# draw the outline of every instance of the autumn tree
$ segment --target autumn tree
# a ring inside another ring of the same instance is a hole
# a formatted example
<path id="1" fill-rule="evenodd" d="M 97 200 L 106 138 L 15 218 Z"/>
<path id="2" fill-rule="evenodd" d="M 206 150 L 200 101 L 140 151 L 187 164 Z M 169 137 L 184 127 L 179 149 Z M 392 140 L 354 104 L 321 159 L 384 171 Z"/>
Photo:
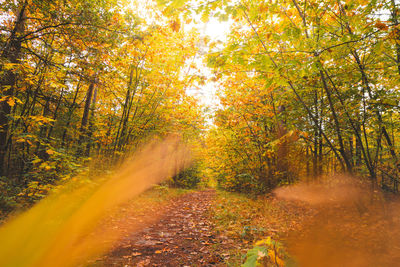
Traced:
<path id="1" fill-rule="evenodd" d="M 226 156 L 218 158 L 220 168 L 216 175 L 232 176 L 237 182 L 240 177 L 262 177 L 264 181 L 273 181 L 278 175 L 260 174 L 272 165 L 263 160 L 263 148 L 267 147 L 272 156 L 274 169 L 283 171 L 284 175 L 275 184 L 293 180 L 290 175 L 294 170 L 295 176 L 317 176 L 337 171 L 368 176 L 374 181 L 378 181 L 386 188 L 397 190 L 398 178 L 398 151 L 396 139 L 398 133 L 396 126 L 399 94 L 397 86 L 398 72 L 398 6 L 395 1 L 288 1 L 201 1 L 196 6 L 180 1 L 172 1 L 176 7 L 189 13 L 194 9 L 204 17 L 215 16 L 224 19 L 230 18 L 233 22 L 230 38 L 224 49 L 213 51 L 208 58 L 209 66 L 213 67 L 222 89 L 221 98 L 222 109 L 216 113 L 216 129 L 213 138 L 224 140 L 218 149 Z M 231 161 L 241 170 L 233 170 L 221 159 Z M 287 138 L 293 133 L 294 138 Z"/>
<path id="2" fill-rule="evenodd" d="M 152 136 L 165 136 L 173 133 L 185 136 L 188 143 L 202 132 L 203 121 L 199 106 L 193 97 L 187 95 L 186 90 L 194 82 L 189 75 L 184 75 L 191 66 L 186 63 L 196 54 L 198 35 L 195 31 L 185 31 L 179 20 L 162 15 L 155 4 L 150 7 L 143 7 L 140 2 L 124 2 L 111 0 L 91 1 L 46 1 L 26 0 L 7 3 L 1 6 L 2 23 L 0 43 L 2 48 L 0 67 L 1 80 L 0 119 L 0 157 L 2 188 L 10 195 L 23 194 L 34 184 L 38 199 L 54 183 L 63 177 L 69 177 L 86 165 L 93 158 L 98 158 L 100 168 L 107 168 L 124 157 Z"/>

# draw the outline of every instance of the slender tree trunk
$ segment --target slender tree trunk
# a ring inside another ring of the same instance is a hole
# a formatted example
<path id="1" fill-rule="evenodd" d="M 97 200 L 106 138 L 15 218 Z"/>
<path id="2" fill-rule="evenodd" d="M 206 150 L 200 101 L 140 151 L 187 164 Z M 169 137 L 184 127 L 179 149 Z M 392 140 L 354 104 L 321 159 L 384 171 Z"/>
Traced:
<path id="1" fill-rule="evenodd" d="M 92 98 L 94 90 L 95 83 L 95 79 L 93 79 L 90 83 L 90 84 L 87 91 L 85 103 L 81 122 L 80 133 L 78 141 L 78 145 L 77 154 L 81 155 L 83 151 L 82 147 L 83 143 L 86 139 L 88 131 L 88 123 L 90 108 L 92 100 Z"/>
<path id="2" fill-rule="evenodd" d="M 397 27 L 393 27 L 394 32 L 395 30 L 396 36 L 396 40 L 397 40 L 395 45 L 396 51 L 396 59 L 397 67 L 399 75 L 400 75 L 400 43 L 399 45 L 400 37 L 400 29 L 397 28 Z M 399 13 L 398 15 L 399 11 L 398 8 L 396 6 L 395 0 L 391 0 L 391 18 L 393 22 L 394 26 L 397 26 L 399 23 L 398 19 Z"/>
<path id="3" fill-rule="evenodd" d="M 8 63 L 16 64 L 19 62 L 22 42 L 19 36 L 24 33 L 25 29 L 26 9 L 29 1 L 25 1 L 22 5 L 16 20 L 15 25 L 8 42 L 1 54 L 1 59 Z M 0 176 L 6 175 L 4 167 L 7 148 L 7 139 L 9 127 L 9 117 L 11 113 L 11 107 L 7 101 L 2 101 L 0 104 Z M 1 71 L 5 71 L 0 80 L 1 88 L 3 92 L 3 96 L 12 98 L 14 94 L 17 78 L 17 74 L 12 70 L 0 70 Z"/>
<path id="4" fill-rule="evenodd" d="M 77 84 L 76 89 L 73 100 L 69 108 L 66 125 L 65 126 L 62 136 L 61 146 L 64 147 L 65 147 L 66 143 L 65 144 L 68 129 L 70 125 L 72 117 L 73 112 L 75 108 L 77 97 L 79 92 L 82 79 L 80 78 Z"/>
<path id="5" fill-rule="evenodd" d="M 357 138 L 356 139 L 355 156 L 355 162 L 356 166 L 360 166 L 361 164 L 361 155 L 362 145 L 361 141 Z"/>
<path id="6" fill-rule="evenodd" d="M 309 147 L 310 146 L 306 145 L 306 175 L 307 179 L 309 179 L 310 173 L 310 165 L 309 156 L 310 158 L 309 151 Z"/>
<path id="7" fill-rule="evenodd" d="M 88 140 L 86 148 L 85 156 L 89 157 L 90 155 L 90 150 L 92 143 L 92 137 L 94 129 L 94 122 L 95 110 L 97 95 L 97 88 L 94 89 L 93 97 L 90 110 L 89 119 L 88 136 Z"/>
<path id="8" fill-rule="evenodd" d="M 39 158 L 40 158 L 43 160 L 48 160 L 49 156 L 46 151 L 46 146 L 41 144 L 42 141 L 47 141 L 45 140 L 47 129 L 47 125 L 42 125 L 40 128 L 39 136 L 39 140 L 38 140 L 35 154 L 37 154 Z M 50 103 L 51 97 L 46 97 L 45 102 L 45 106 L 44 104 L 42 115 L 43 117 L 47 117 L 50 112 Z"/>
<path id="9" fill-rule="evenodd" d="M 63 88 L 58 99 L 56 107 L 53 113 L 52 119 L 53 121 L 50 127 L 49 128 L 46 139 L 48 143 L 49 142 L 50 142 L 51 135 L 54 128 L 54 124 L 56 123 L 57 115 L 59 111 L 59 109 L 61 105 L 62 100 L 64 92 L 64 90 Z"/>
<path id="10" fill-rule="evenodd" d="M 323 94 L 323 90 L 321 87 L 320 106 L 319 120 L 318 133 L 318 175 L 322 175 L 323 173 L 323 140 L 320 128 L 321 130 L 323 126 L 324 110 Z"/>
<path id="11" fill-rule="evenodd" d="M 314 137 L 313 144 L 314 142 L 313 155 L 313 175 L 315 179 L 319 174 L 318 173 L 318 147 L 319 129 L 319 123 L 320 119 L 319 117 L 318 98 L 318 94 L 317 90 L 315 90 L 314 95 L 314 103 L 315 115 L 315 119 L 317 122 L 318 123 L 314 122 Z"/>
<path id="12" fill-rule="evenodd" d="M 344 161 L 346 166 L 346 170 L 350 173 L 352 173 L 352 165 L 347 155 L 344 147 L 344 143 L 342 133 L 340 127 L 339 121 L 333 101 L 331 96 L 331 92 L 326 82 L 325 76 L 322 70 L 320 70 L 320 75 L 322 80 L 323 86 L 327 95 L 328 101 L 332 114 L 334 122 L 334 126 L 338 140 L 339 144 L 339 151 Z"/>
<path id="13" fill-rule="evenodd" d="M 353 135 L 352 135 L 348 137 L 349 141 L 349 157 L 351 161 L 352 166 L 354 166 L 354 148 L 353 139 Z"/>
<path id="14" fill-rule="evenodd" d="M 286 124 L 284 120 L 280 119 L 279 119 L 277 123 L 277 138 L 279 139 L 284 138 L 284 140 L 282 140 L 278 146 L 277 151 L 277 167 L 278 171 L 287 176 L 288 175 L 287 170 L 288 172 L 288 143 L 287 138 L 283 137 L 287 134 Z M 279 106 L 278 109 L 279 114 L 280 114 L 285 111 L 285 107 L 284 106 Z"/>

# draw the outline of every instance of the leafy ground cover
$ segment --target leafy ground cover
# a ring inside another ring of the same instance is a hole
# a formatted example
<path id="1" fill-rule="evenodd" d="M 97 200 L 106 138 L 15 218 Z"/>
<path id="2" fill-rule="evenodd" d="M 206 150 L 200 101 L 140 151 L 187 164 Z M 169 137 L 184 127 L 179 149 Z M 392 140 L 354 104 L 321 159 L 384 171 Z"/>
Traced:
<path id="1" fill-rule="evenodd" d="M 285 240 L 289 232 L 296 230 L 304 220 L 313 214 L 312 209 L 303 205 L 277 199 L 271 195 L 263 197 L 251 198 L 245 195 L 212 190 L 200 190 L 202 191 L 172 189 L 165 187 L 159 187 L 143 194 L 111 215 L 104 223 L 111 223 L 116 227 L 121 227 L 125 233 L 123 239 L 106 255 L 96 259 L 88 265 L 93 266 L 241 266 L 257 266 L 258 263 L 273 264 L 281 267 L 288 258 L 285 246 Z"/>
<path id="2" fill-rule="evenodd" d="M 219 191 L 215 200 L 215 203 L 210 211 L 215 225 L 215 230 L 217 234 L 234 241 L 236 245 L 226 252 L 228 255 L 225 262 L 227 266 L 239 266 L 246 261 L 247 253 L 257 244 L 264 243 L 269 239 L 274 242 L 285 242 L 289 232 L 294 231 L 299 228 L 302 222 L 313 215 L 314 211 L 308 206 L 304 204 L 278 200 L 274 196 L 270 195 L 262 196 L 254 198 L 241 194 Z M 262 251 L 259 255 L 262 256 Z"/>
<path id="3" fill-rule="evenodd" d="M 356 182 L 354 178 L 347 180 L 343 178 L 338 180 L 333 179 L 325 184 L 301 184 L 276 190 L 274 195 L 267 195 L 262 197 L 254 198 L 233 193 L 219 192 L 212 210 L 212 217 L 216 225 L 215 229 L 218 234 L 235 241 L 236 246 L 227 251 L 228 256 L 225 264 L 230 266 L 288 266 L 396 266 L 399 260 L 399 252 L 397 245 L 400 239 L 399 225 L 400 219 L 398 212 L 400 202 L 397 196 L 386 194 L 372 188 L 361 181 Z"/>
<path id="4" fill-rule="evenodd" d="M 275 193 L 256 197 L 247 195 L 209 189 L 188 190 L 157 186 L 141 194 L 125 204 L 110 211 L 90 235 L 102 237 L 102 231 L 112 229 L 121 237 L 106 254 L 90 260 L 85 266 L 242 266 L 246 267 L 267 266 L 323 266 L 362 266 L 393 266 L 398 260 L 399 251 L 396 245 L 400 239 L 399 227 L 400 219 L 397 213 L 399 202 L 394 196 L 390 198 L 377 192 L 371 195 L 364 189 L 358 189 L 347 184 L 341 184 L 324 191 L 324 186 L 300 185 L 279 189 Z"/>
<path id="5" fill-rule="evenodd" d="M 226 246 L 217 248 L 216 244 L 221 244 L 225 241 L 214 234 L 213 225 L 208 212 L 215 196 L 214 190 L 196 191 L 178 191 L 168 189 L 164 195 L 164 200 L 154 204 L 154 190 L 144 198 L 146 203 L 135 203 L 121 210 L 126 214 L 123 219 L 117 214 L 110 217 L 113 224 L 117 226 L 126 227 L 130 224 L 136 224 L 136 228 L 127 228 L 124 237 L 108 254 L 91 263 L 92 266 L 196 266 L 219 265 L 223 264 L 223 252 Z M 182 192 L 187 192 L 184 194 L 176 195 Z M 140 212 L 137 207 L 145 212 Z M 143 209 L 147 204 L 147 210 Z"/>
<path id="6" fill-rule="evenodd" d="M 311 203 L 304 196 L 310 197 L 312 189 L 302 190 L 304 199 L 282 199 L 281 193 L 277 196 L 272 194 L 256 197 L 222 191 L 207 190 L 199 191 L 185 191 L 161 187 L 147 192 L 121 210 L 122 214 L 111 215 L 113 225 L 125 227 L 131 222 L 141 222 L 141 226 L 135 229 L 127 228 L 125 237 L 109 254 L 92 263 L 95 266 L 240 266 L 248 267 L 263 266 L 319 266 L 323 263 L 327 266 L 373 266 L 376 262 L 383 266 L 392 266 L 398 260 L 396 243 L 399 239 L 398 227 L 400 220 L 394 211 L 398 209 L 397 199 L 386 200 L 375 195 L 372 200 L 364 190 L 358 199 L 356 192 L 352 191 L 350 201 L 338 200 L 333 189 L 318 197 L 325 198 L 327 202 Z M 341 187 L 340 194 L 346 191 Z M 312 195 L 314 202 L 317 196 Z M 159 193 L 161 198 L 157 199 Z"/>

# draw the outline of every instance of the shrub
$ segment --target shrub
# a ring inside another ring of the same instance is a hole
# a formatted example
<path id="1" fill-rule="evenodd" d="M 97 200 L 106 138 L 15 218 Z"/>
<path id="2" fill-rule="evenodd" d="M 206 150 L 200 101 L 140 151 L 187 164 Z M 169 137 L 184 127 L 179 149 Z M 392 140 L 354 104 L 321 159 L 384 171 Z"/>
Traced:
<path id="1" fill-rule="evenodd" d="M 174 187 L 189 188 L 196 188 L 200 181 L 201 181 L 199 167 L 195 165 L 189 168 L 188 168 L 176 175 L 172 178 L 172 184 Z"/>

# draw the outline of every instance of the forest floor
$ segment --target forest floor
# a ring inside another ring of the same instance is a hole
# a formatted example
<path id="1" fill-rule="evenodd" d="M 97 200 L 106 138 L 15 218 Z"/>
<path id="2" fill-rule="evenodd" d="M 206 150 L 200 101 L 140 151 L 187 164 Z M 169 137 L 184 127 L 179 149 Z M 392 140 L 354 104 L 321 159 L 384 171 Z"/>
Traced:
<path id="1" fill-rule="evenodd" d="M 363 190 L 362 199 L 339 203 L 329 199 L 327 203 L 310 205 L 301 201 L 288 201 L 270 194 L 255 197 L 209 189 L 193 191 L 163 188 L 149 191 L 124 207 L 119 214 L 110 215 L 110 224 L 125 230 L 124 238 L 106 255 L 93 261 L 89 266 L 239 266 L 245 262 L 249 251 L 261 240 L 273 240 L 274 250 L 279 246 L 278 257 L 285 262 L 295 258 L 305 266 L 397 266 L 400 259 L 400 249 L 397 245 L 400 239 L 400 217 L 398 213 L 400 201 L 385 202 L 386 209 L 382 210 L 383 202 L 376 200 L 371 205 L 371 199 Z M 268 253 L 267 261 L 272 256 Z"/>
<path id="2" fill-rule="evenodd" d="M 217 236 L 214 230 L 214 226 L 210 216 L 210 208 L 213 204 L 216 193 L 214 190 L 202 190 L 204 191 L 189 192 L 174 198 L 164 205 L 151 209 L 150 212 L 143 213 L 135 217 L 131 217 L 132 220 L 141 221 L 144 223 L 140 230 L 129 234 L 113 248 L 111 252 L 100 259 L 98 259 L 94 265 L 99 266 L 213 266 L 224 265 L 224 256 L 223 252 L 234 247 L 233 240 L 228 240 L 223 236 Z M 155 219 L 149 223 L 149 217 Z"/>
<path id="3" fill-rule="evenodd" d="M 333 184 L 329 187 L 320 185 L 302 184 L 277 189 L 272 193 L 258 196 L 232 193 L 211 189 L 185 190 L 159 185 L 147 191 L 114 210 L 107 211 L 107 216 L 86 237 L 90 240 L 94 240 L 94 249 L 108 249 L 106 254 L 83 264 L 90 267 L 111 266 L 238 266 L 253 259 L 253 263 L 244 266 L 256 266 L 256 261 L 260 260 L 265 266 L 296 266 L 290 263 L 296 262 L 300 266 L 347 266 L 351 267 L 378 266 L 399 266 L 400 258 L 400 197 L 381 192 L 363 184 L 353 182 Z"/>
<path id="4" fill-rule="evenodd" d="M 130 224 L 137 224 L 133 229 L 128 227 L 123 239 L 106 255 L 88 265 L 92 266 L 239 266 L 244 262 L 246 254 L 249 248 L 253 247 L 254 242 L 268 236 L 278 238 L 296 224 L 305 216 L 304 210 L 299 210 L 299 207 L 292 208 L 286 203 L 276 200 L 272 197 L 253 199 L 242 195 L 218 191 L 210 189 L 195 191 L 184 191 L 178 194 L 168 189 L 160 201 L 154 204 L 154 199 L 158 197 L 156 191 L 151 191 L 145 203 L 134 203 L 123 208 L 123 219 L 120 214 L 112 216 L 111 221 L 115 227 L 123 228 Z M 140 205 L 141 211 L 136 209 Z M 149 198 L 153 203 L 148 203 Z"/>

